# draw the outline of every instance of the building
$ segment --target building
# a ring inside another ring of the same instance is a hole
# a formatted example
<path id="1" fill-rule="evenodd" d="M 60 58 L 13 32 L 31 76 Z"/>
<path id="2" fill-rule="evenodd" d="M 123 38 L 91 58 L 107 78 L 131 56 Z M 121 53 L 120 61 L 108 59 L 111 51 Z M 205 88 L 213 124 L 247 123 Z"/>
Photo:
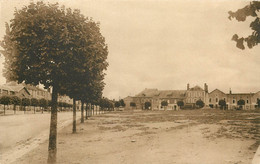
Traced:
<path id="1" fill-rule="evenodd" d="M 229 109 L 234 109 L 238 107 L 237 102 L 241 99 L 245 100 L 245 105 L 243 105 L 242 109 L 255 109 L 257 104 L 257 100 L 260 99 L 260 91 L 255 93 L 232 93 L 231 90 L 228 94 L 223 92 L 218 89 L 216 89 L 209 93 L 208 90 L 208 86 L 205 82 L 204 89 L 197 85 L 190 88 L 190 86 L 188 83 L 186 90 L 169 90 L 147 89 L 147 88 L 138 94 L 134 96 L 129 96 L 124 99 L 126 105 L 125 108 L 128 109 L 133 109 L 130 107 L 130 103 L 133 102 L 135 103 L 138 109 L 145 109 L 145 103 L 151 103 L 150 109 L 155 110 L 165 109 L 168 110 L 178 110 L 181 108 L 177 104 L 178 101 L 183 101 L 184 105 L 184 108 L 192 108 L 196 107 L 196 102 L 199 100 L 203 101 L 206 107 L 218 108 L 219 100 L 225 100 L 227 105 L 226 108 Z M 167 107 L 162 107 L 161 104 L 162 101 L 167 101 L 168 105 Z"/>
<path id="2" fill-rule="evenodd" d="M 46 90 L 41 88 L 40 87 L 22 83 L 19 84 L 15 82 L 8 82 L 8 83 L 1 85 L 0 86 L 0 96 L 16 96 L 22 99 L 23 98 L 32 98 L 41 99 L 43 98 L 47 100 L 51 100 L 51 94 L 50 90 Z M 65 102 L 71 104 L 73 103 L 72 99 L 65 95 L 59 95 L 58 98 L 58 102 Z"/>
<path id="3" fill-rule="evenodd" d="M 240 100 L 244 100 L 245 101 L 245 105 L 242 105 L 242 109 L 248 110 L 253 109 L 255 109 L 257 105 L 257 100 L 260 99 L 260 92 L 252 93 L 232 93 L 231 89 L 229 93 L 225 93 L 219 90 L 220 89 L 216 89 L 209 93 L 209 106 L 216 108 L 218 108 L 219 105 L 218 104 L 219 100 L 224 100 L 226 103 L 226 108 L 229 109 L 234 109 L 238 108 L 237 102 Z"/>

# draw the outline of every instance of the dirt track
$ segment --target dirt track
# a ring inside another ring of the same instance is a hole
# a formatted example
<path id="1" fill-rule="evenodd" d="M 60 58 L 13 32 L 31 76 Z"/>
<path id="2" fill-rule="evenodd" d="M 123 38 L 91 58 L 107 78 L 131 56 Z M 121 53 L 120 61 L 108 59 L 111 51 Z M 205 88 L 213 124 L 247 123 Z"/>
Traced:
<path id="1" fill-rule="evenodd" d="M 192 163 L 197 164 L 212 163 L 217 164 L 221 163 L 226 164 L 243 163 L 247 164 L 251 162 L 260 140 L 259 123 L 260 114 L 259 111 L 229 111 L 209 110 L 165 111 L 148 111 L 126 112 L 113 112 L 100 116 L 92 117 L 83 124 L 79 123 L 77 128 L 78 134 L 71 134 L 71 125 L 65 128 L 58 134 L 58 149 L 57 162 L 60 163 L 120 163 L 173 163 L 188 164 Z M 48 143 L 46 141 L 36 149 L 25 155 L 14 163 L 22 164 L 35 163 L 46 163 Z"/>

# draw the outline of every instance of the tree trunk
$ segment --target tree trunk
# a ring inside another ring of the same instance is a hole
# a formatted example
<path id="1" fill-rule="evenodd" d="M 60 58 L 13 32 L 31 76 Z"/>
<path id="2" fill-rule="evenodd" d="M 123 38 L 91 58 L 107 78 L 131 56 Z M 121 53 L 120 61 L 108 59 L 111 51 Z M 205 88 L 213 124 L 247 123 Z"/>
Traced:
<path id="1" fill-rule="evenodd" d="M 89 115 L 88 114 L 88 104 L 86 104 L 86 118 L 87 120 Z"/>
<path id="2" fill-rule="evenodd" d="M 53 85 L 52 100 L 51 112 L 50 129 L 49 139 L 48 156 L 48 162 L 49 164 L 56 163 L 56 159 L 57 147 L 56 148 L 57 140 L 57 99 L 58 95 L 57 88 L 54 86 Z"/>
<path id="3" fill-rule="evenodd" d="M 26 111 L 26 106 L 24 106 L 24 115 Z"/>
<path id="4" fill-rule="evenodd" d="M 91 117 L 92 115 L 92 105 L 90 103 L 89 113 Z"/>
<path id="5" fill-rule="evenodd" d="M 34 115 L 35 113 L 35 105 L 34 107 Z"/>
<path id="6" fill-rule="evenodd" d="M 16 114 L 16 105 L 14 103 L 14 114 Z"/>
<path id="7" fill-rule="evenodd" d="M 81 100 L 81 123 L 84 123 L 84 101 Z"/>
<path id="8" fill-rule="evenodd" d="M 76 133 L 76 102 L 74 98 L 73 99 L 73 127 L 72 132 L 75 133 Z"/>
<path id="9" fill-rule="evenodd" d="M 43 115 L 43 109 L 45 108 L 41 107 L 42 113 Z"/>
<path id="10" fill-rule="evenodd" d="M 5 104 L 4 106 L 4 116 L 5 114 Z"/>

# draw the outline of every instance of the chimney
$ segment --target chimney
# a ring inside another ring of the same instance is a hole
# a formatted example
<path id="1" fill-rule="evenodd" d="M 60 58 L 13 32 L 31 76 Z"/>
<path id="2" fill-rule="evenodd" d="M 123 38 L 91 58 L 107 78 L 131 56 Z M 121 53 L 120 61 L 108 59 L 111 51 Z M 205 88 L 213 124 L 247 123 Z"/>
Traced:
<path id="1" fill-rule="evenodd" d="M 231 87 L 229 93 L 230 94 L 232 94 Z"/>
<path id="2" fill-rule="evenodd" d="M 204 86 L 204 90 L 207 94 L 208 92 L 208 86 L 205 82 Z"/>
<path id="3" fill-rule="evenodd" d="M 187 90 L 191 89 L 189 87 L 189 82 L 187 85 Z"/>

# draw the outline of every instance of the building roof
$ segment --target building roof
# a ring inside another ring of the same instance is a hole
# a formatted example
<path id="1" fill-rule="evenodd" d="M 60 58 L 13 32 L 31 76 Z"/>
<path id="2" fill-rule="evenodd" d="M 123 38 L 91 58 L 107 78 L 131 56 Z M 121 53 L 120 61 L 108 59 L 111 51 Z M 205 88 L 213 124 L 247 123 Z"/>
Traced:
<path id="1" fill-rule="evenodd" d="M 26 92 L 30 95 L 30 94 L 27 89 L 26 87 L 21 84 L 13 83 L 14 82 L 10 82 L 2 85 L 0 85 L 0 88 L 6 90 L 15 92 L 19 92 L 23 89 L 25 89 Z"/>
<path id="2" fill-rule="evenodd" d="M 146 89 L 144 90 L 135 96 L 136 97 L 147 97 L 152 98 L 150 97 L 166 98 L 184 98 L 186 93 L 186 90 L 166 90 L 150 89 Z"/>
<path id="3" fill-rule="evenodd" d="M 222 91 L 218 89 L 216 89 L 212 91 L 208 94 L 214 93 L 212 92 L 218 91 L 224 94 L 227 94 Z"/>
<path id="4" fill-rule="evenodd" d="M 192 91 L 203 90 L 200 86 L 196 85 L 196 86 L 189 89 L 189 91 Z"/>

